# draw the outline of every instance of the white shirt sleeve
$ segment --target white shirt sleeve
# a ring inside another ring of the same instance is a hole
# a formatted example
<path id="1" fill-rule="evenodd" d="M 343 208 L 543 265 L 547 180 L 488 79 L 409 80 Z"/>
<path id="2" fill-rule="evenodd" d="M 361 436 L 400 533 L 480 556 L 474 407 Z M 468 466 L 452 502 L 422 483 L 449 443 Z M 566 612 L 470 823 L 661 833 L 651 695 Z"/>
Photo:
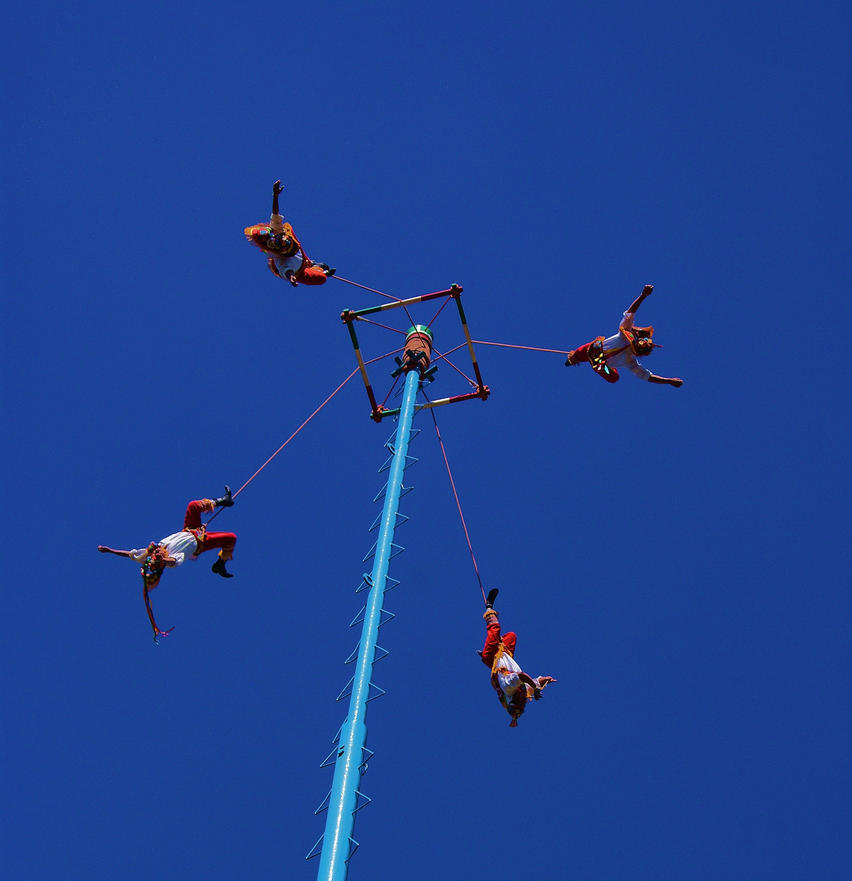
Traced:
<path id="1" fill-rule="evenodd" d="M 625 311 L 623 314 L 623 318 L 619 326 L 619 331 L 629 331 L 633 329 L 635 313 Z"/>
<path id="2" fill-rule="evenodd" d="M 298 272 L 302 263 L 301 255 L 298 251 L 297 253 L 288 257 L 282 257 L 276 254 L 272 255 L 273 259 L 278 267 L 283 277 L 287 271 Z"/>
<path id="3" fill-rule="evenodd" d="M 143 564 L 148 554 L 148 550 L 147 547 L 143 549 L 134 549 L 129 552 L 130 558 L 134 560 L 139 564 Z M 185 553 L 181 552 L 170 552 L 170 556 L 174 558 L 178 566 L 184 562 L 185 558 Z"/>
<path id="4" fill-rule="evenodd" d="M 270 226 L 272 230 L 279 233 L 283 232 L 284 226 L 284 219 L 282 215 L 273 213 L 270 217 Z"/>
<path id="5" fill-rule="evenodd" d="M 630 371 L 639 378 L 646 381 L 648 380 L 652 374 L 649 370 L 641 365 L 634 357 L 630 356 L 625 359 L 625 364 Z"/>

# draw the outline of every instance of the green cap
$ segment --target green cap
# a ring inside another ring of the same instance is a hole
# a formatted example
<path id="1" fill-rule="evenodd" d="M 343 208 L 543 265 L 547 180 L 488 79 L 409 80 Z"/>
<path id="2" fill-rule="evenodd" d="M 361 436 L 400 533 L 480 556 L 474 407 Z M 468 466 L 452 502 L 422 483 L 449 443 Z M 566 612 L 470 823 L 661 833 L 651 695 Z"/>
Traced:
<path id="1" fill-rule="evenodd" d="M 428 336 L 431 342 L 433 339 L 433 334 L 429 327 L 425 325 L 415 325 L 410 327 L 407 333 L 408 337 L 414 333 L 422 333 Z"/>

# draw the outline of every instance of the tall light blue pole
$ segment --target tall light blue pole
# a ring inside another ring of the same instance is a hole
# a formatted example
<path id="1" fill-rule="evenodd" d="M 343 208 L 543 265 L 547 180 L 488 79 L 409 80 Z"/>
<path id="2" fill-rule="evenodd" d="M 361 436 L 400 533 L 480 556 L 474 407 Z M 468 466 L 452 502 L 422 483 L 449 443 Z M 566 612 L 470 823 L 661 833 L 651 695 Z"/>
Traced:
<path id="1" fill-rule="evenodd" d="M 354 823 L 354 813 L 358 806 L 358 787 L 364 763 L 367 734 L 366 714 L 389 562 L 391 553 L 416 397 L 420 379 L 418 369 L 412 369 L 406 375 L 392 462 L 388 479 L 372 574 L 372 582 L 367 601 L 347 718 L 341 728 L 318 873 L 318 881 L 346 881 Z"/>

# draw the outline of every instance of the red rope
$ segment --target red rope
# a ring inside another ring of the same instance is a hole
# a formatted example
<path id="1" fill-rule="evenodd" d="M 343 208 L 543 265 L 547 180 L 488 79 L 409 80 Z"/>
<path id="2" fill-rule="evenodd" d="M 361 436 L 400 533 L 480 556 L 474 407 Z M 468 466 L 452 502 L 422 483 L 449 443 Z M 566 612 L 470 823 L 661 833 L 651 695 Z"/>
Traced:
<path id="1" fill-rule="evenodd" d="M 394 381 L 382 403 L 382 408 L 386 405 L 389 398 L 396 387 L 400 378 L 401 374 L 394 379 Z"/>
<path id="2" fill-rule="evenodd" d="M 287 439 L 255 472 L 233 495 L 234 498 L 242 492 L 260 473 L 295 437 L 346 384 L 361 369 L 357 366 L 340 384 Z M 367 361 L 364 364 L 371 364 L 395 354 L 403 350 L 398 348 Z M 207 520 L 205 525 L 210 523 L 222 511 L 221 507 Z"/>
<path id="3" fill-rule="evenodd" d="M 430 359 L 430 364 L 434 364 L 438 361 L 446 358 L 451 354 L 467 345 L 468 343 L 464 342 L 442 354 L 438 354 L 438 357 Z M 433 353 L 438 351 L 433 349 Z"/>
<path id="4" fill-rule="evenodd" d="M 480 345 L 487 345 L 526 350 L 547 352 L 568 355 L 569 351 L 527 346 L 517 345 L 495 342 L 491 342 L 479 340 L 472 340 L 473 343 Z"/>
<path id="5" fill-rule="evenodd" d="M 434 409 L 430 408 L 430 413 L 434 422 L 438 439 L 459 514 L 475 572 L 482 593 L 483 601 L 487 602 L 486 596 L 474 553 L 465 519 L 462 510 L 458 494 L 448 460 L 444 444 L 440 434 L 436 418 L 434 414 Z"/>
<path id="6" fill-rule="evenodd" d="M 451 367 L 471 384 L 474 388 L 478 388 L 478 384 L 468 376 L 449 360 L 446 356 L 439 353 L 439 358 L 441 358 Z M 456 348 L 460 348 L 460 346 Z"/>
<path id="7" fill-rule="evenodd" d="M 430 321 L 428 323 L 426 326 L 431 328 L 435 321 L 438 317 L 447 304 L 453 297 L 448 296 Z"/>
<path id="8" fill-rule="evenodd" d="M 357 320 L 380 327 L 384 329 L 389 330 L 395 333 L 405 335 L 406 332 L 390 326 L 359 316 Z"/>
<path id="9" fill-rule="evenodd" d="M 394 302 L 401 303 L 403 299 L 377 290 L 337 275 L 331 277 L 340 281 L 379 295 Z M 406 305 L 403 305 L 403 309 L 411 324 L 416 325 Z"/>
<path id="10" fill-rule="evenodd" d="M 345 385 L 360 370 L 357 366 L 340 384 L 285 441 L 254 473 L 237 491 L 232 494 L 234 498 L 240 494 L 272 461 L 320 411 Z M 221 508 L 212 513 L 214 514 L 205 522 L 208 524 L 220 514 Z"/>
<path id="11" fill-rule="evenodd" d="M 388 299 L 398 302 L 402 299 L 377 290 L 353 281 L 342 277 L 338 275 L 331 276 L 339 281 L 340 281 L 362 289 L 379 295 L 387 299 Z"/>
<path id="12" fill-rule="evenodd" d="M 376 362 L 393 355 L 401 353 L 404 349 L 403 347 L 399 347 L 389 352 L 384 354 L 384 355 L 376 357 L 364 362 L 365 366 Z"/>

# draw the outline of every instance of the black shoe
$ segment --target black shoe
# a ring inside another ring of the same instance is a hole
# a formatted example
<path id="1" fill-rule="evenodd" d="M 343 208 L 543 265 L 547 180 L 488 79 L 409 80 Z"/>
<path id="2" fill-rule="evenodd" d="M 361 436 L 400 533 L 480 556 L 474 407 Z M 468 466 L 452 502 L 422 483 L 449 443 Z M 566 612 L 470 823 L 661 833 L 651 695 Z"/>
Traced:
<path id="1" fill-rule="evenodd" d="M 234 505 L 234 502 L 232 498 L 232 494 L 229 486 L 225 484 L 225 495 L 222 497 L 214 500 L 214 507 L 230 507 Z"/>
<path id="2" fill-rule="evenodd" d="M 499 592 L 499 589 L 493 587 L 488 593 L 486 603 L 486 608 L 492 608 L 495 600 Z"/>
<path id="3" fill-rule="evenodd" d="M 211 571 L 225 578 L 232 578 L 233 574 L 226 571 L 225 561 L 220 558 L 211 566 Z"/>

